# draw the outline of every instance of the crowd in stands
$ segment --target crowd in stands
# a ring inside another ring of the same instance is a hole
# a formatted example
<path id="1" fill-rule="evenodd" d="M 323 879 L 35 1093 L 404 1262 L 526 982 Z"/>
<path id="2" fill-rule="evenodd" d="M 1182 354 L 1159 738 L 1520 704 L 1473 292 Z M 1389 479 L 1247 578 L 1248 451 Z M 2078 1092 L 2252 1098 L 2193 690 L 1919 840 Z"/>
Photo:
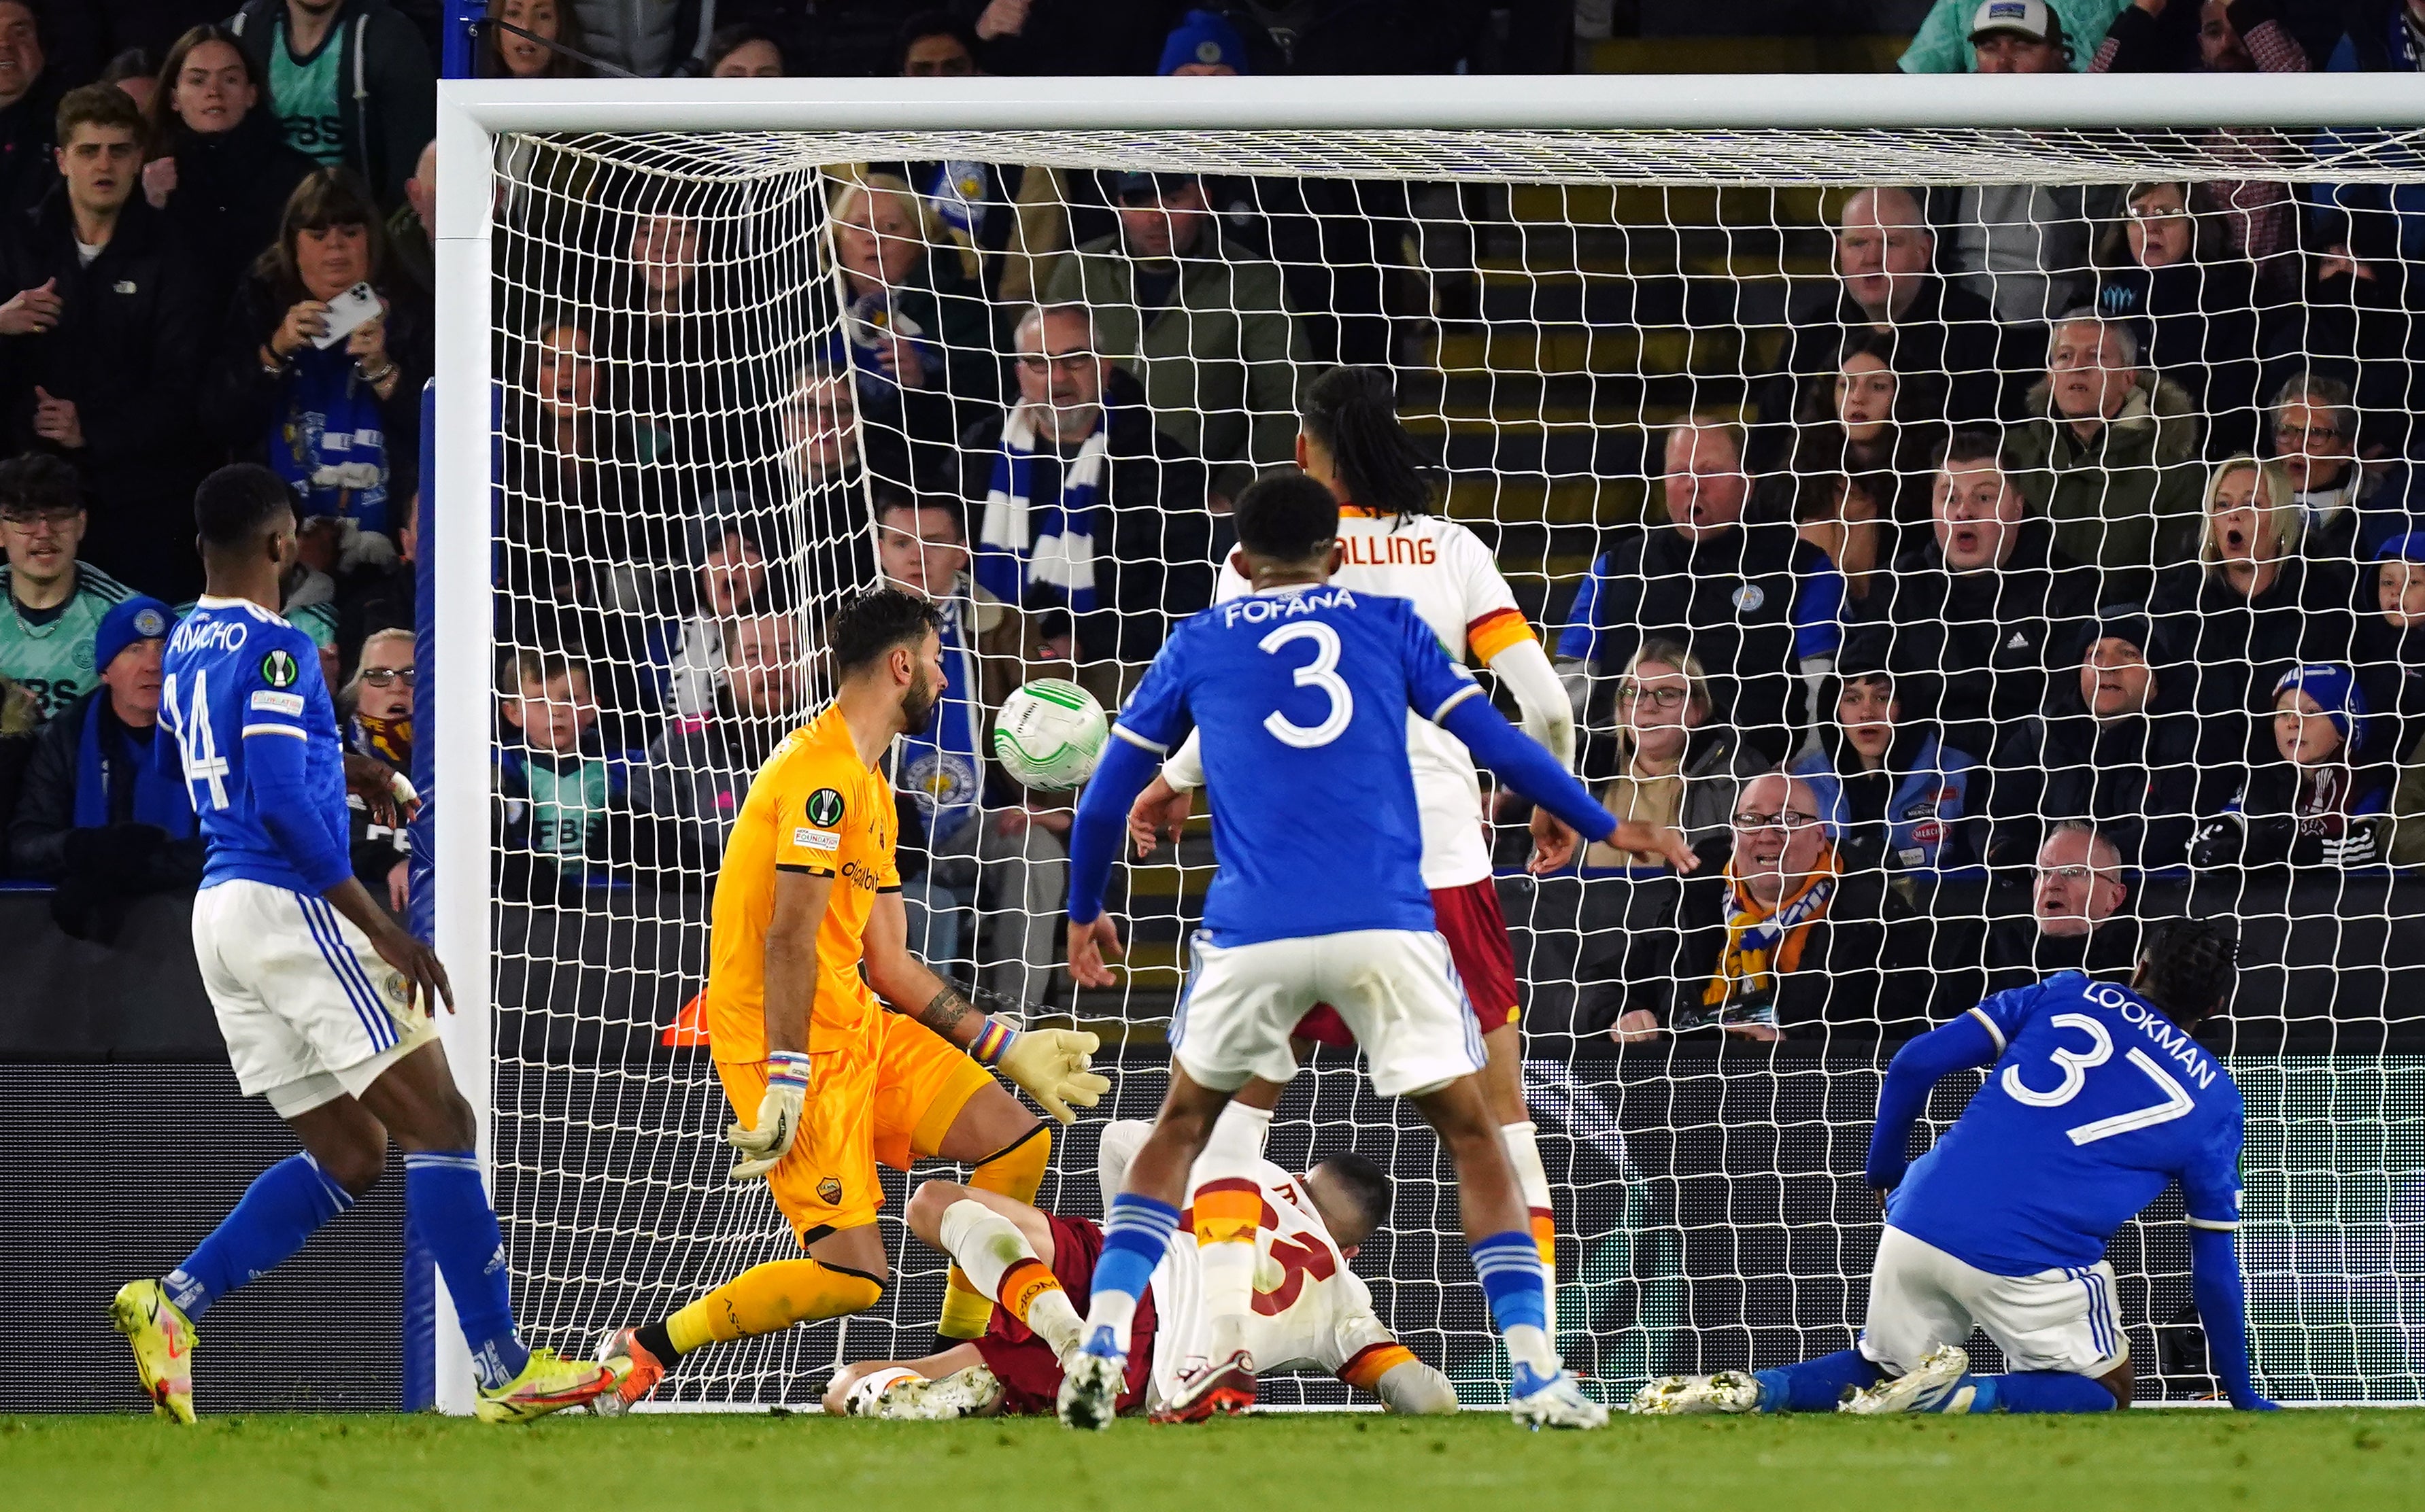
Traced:
<path id="1" fill-rule="evenodd" d="M 1614 883 L 1586 922 L 1584 1021 L 1625 1043 L 1698 1029 L 1918 1025 L 1955 993 L 2052 964 L 2128 965 L 2132 890 L 2148 872 L 2425 864 L 2425 173 L 2414 184 L 2290 185 L 2260 176 L 2278 142 L 2248 142 L 2249 181 L 1866 189 L 1835 199 L 1833 275 L 1805 281 L 1741 402 L 1692 408 L 1652 437 L 1645 519 L 1604 524 L 1588 569 L 1548 607 L 1592 783 L 1620 817 L 1676 824 L 1705 858 L 1689 884 L 1656 857 L 1587 851 L 1579 874 Z M 988 756 L 986 711 L 1032 676 L 1071 675 L 1115 705 L 1177 620 L 1210 602 L 1238 491 L 1295 456 L 1298 388 L 1328 364 L 1395 359 L 1388 315 L 1412 212 L 1405 185 L 899 161 L 825 169 L 805 224 L 770 206 L 706 215 L 605 153 L 520 141 L 496 206 L 497 802 L 504 896 L 543 900 L 635 873 L 704 887 L 752 773 L 813 696 L 818 610 L 880 575 L 943 605 L 948 682 L 936 724 L 900 752 L 905 892 L 928 955 L 1031 1002 L 1053 994 L 1068 814 L 1060 796 L 1021 792 Z M 194 482 L 227 459 L 265 460 L 293 485 L 304 531 L 284 609 L 314 636 L 360 758 L 410 767 L 420 390 L 433 369 L 433 8 L 371 0 L 124 5 L 0 1 L 0 870 L 50 883 L 62 927 L 103 936 L 125 897 L 191 885 L 199 863 L 183 784 L 153 759 L 162 637 L 201 587 L 189 517 Z M 920 13 L 772 0 L 492 0 L 482 71 L 499 76 L 1442 72 L 1471 56 L 1483 6 L 993 0 Z M 2380 0 L 2328 36 L 2265 0 L 1942 0 L 1902 61 L 1912 72 L 2425 70 L 2425 0 Z M 2027 903 L 1949 947 L 1941 899 L 2024 876 Z M 400 909 L 409 888 L 403 835 L 363 813 L 356 869 Z"/>

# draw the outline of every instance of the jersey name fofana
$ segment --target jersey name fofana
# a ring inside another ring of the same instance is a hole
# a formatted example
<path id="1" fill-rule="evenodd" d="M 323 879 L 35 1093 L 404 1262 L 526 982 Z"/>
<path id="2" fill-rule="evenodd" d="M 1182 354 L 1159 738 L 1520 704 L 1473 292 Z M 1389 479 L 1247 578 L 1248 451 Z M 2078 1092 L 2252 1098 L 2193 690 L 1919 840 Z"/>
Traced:
<path id="1" fill-rule="evenodd" d="M 1421 831 L 1405 731 L 1408 709 L 1431 721 L 1481 690 L 1467 671 L 1453 662 L 1408 600 L 1360 595 L 1336 584 L 1302 584 L 1271 589 L 1205 610 L 1183 623 L 1164 645 L 1114 727 L 1114 735 L 1163 756 L 1197 727 L 1212 812 L 1218 869 L 1207 895 L 1203 927 L 1209 943 L 1223 947 L 1366 930 L 1432 931 L 1437 923 L 1421 871 Z"/>
<path id="2" fill-rule="evenodd" d="M 2225 1068 L 2144 998 L 2119 985 L 2064 971 L 2041 983 L 1996 995 L 1970 1011 L 2002 1051 L 1986 1082 L 1935 1148 L 1914 1163 L 1888 1202 L 1888 1223 L 1993 1275 L 2020 1276 L 2096 1264 L 2112 1233 L 2177 1180 L 2193 1227 L 2236 1229 L 2240 1212 L 2239 1159 L 2243 1131 L 2242 1097 Z"/>
<path id="3" fill-rule="evenodd" d="M 1257 1234 L 1256 1274 L 1247 1314 L 1241 1321 L 1240 1339 L 1264 1374 L 1313 1369 L 1339 1376 L 1369 1390 L 1381 1369 L 1407 1356 L 1374 1310 L 1369 1287 L 1352 1269 L 1306 1193 L 1304 1181 L 1267 1160 L 1240 1173 L 1256 1184 L 1264 1206 Z M 1200 1264 L 1191 1217 L 1185 1215 L 1150 1281 L 1157 1319 L 1153 1370 L 1159 1398 L 1171 1399 L 1182 1372 L 1202 1361 L 1212 1345 L 1212 1320 L 1204 1309 Z M 1120 1121 L 1106 1127 L 1098 1168 L 1106 1191 L 1118 1191 L 1128 1163 L 1151 1128 L 1139 1121 Z"/>
<path id="4" fill-rule="evenodd" d="M 1352 591 L 1408 599 L 1453 660 L 1486 662 L 1512 643 L 1534 635 L 1487 549 L 1472 532 L 1457 522 L 1428 515 L 1381 516 L 1350 507 L 1341 509 L 1339 532 L 1345 560 L 1330 581 Z M 1462 742 L 1411 710 L 1406 721 L 1406 738 L 1421 817 L 1423 842 L 1422 871 L 1426 886 L 1436 890 L 1468 885 L 1492 875 L 1476 766 Z M 1233 552 L 1220 573 L 1214 602 L 1245 597 L 1251 590 Z"/>
<path id="5" fill-rule="evenodd" d="M 313 639 L 277 614 L 247 600 L 205 597 L 175 626 L 163 662 L 162 721 L 176 740 L 154 744 L 161 760 L 176 765 L 188 788 L 208 852 L 201 887 L 242 878 L 310 894 L 319 892 L 300 876 L 264 826 L 247 756 L 264 740 L 298 740 L 303 744 L 306 808 L 326 826 L 337 853 L 345 853 L 349 834 L 340 732 Z"/>

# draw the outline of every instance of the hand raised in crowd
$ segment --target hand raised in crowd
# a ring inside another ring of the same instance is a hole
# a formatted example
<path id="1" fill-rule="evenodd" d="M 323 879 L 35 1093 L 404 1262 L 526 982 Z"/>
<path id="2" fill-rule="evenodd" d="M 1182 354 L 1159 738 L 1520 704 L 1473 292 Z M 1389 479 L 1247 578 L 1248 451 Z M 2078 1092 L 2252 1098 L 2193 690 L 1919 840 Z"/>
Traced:
<path id="1" fill-rule="evenodd" d="M 902 387 L 918 390 L 926 386 L 926 374 L 923 359 L 914 342 L 895 335 L 887 335 L 875 349 L 877 366 Z"/>
<path id="2" fill-rule="evenodd" d="M 81 449 L 86 443 L 76 403 L 50 395 L 45 389 L 36 386 L 37 404 L 33 422 L 35 434 L 65 449 Z"/>
<path id="3" fill-rule="evenodd" d="M 64 304 L 56 290 L 56 278 L 37 287 L 22 291 L 0 306 L 0 335 L 18 336 L 46 332 L 56 325 Z"/>
<path id="4" fill-rule="evenodd" d="M 1021 34 L 1028 20 L 1033 0 L 990 0 L 973 24 L 980 40 L 991 40 L 1003 36 Z"/>
<path id="5" fill-rule="evenodd" d="M 281 359 L 290 358 L 326 331 L 329 307 L 324 301 L 307 299 L 291 306 L 278 328 L 270 337 L 268 344 L 273 355 Z"/>
<path id="6" fill-rule="evenodd" d="M 179 183 L 176 161 L 173 157 L 162 157 L 146 164 L 142 169 L 141 182 L 146 199 L 155 209 L 165 209 Z"/>

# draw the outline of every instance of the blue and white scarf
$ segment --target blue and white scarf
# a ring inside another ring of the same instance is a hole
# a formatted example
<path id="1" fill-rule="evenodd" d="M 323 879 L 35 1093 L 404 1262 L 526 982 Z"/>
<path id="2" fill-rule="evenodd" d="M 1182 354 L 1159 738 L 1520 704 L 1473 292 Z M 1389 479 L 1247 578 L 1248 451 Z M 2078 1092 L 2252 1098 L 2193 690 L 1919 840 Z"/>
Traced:
<path id="1" fill-rule="evenodd" d="M 966 579 L 961 579 L 951 595 L 939 602 L 945 686 L 929 728 L 901 737 L 895 789 L 912 796 L 924 821 L 929 844 L 952 833 L 981 802 L 983 780 L 980 743 L 982 723 L 978 671 L 972 645 L 974 601 L 964 592 Z"/>
<path id="2" fill-rule="evenodd" d="M 996 455 L 974 562 L 976 581 L 1007 604 L 1026 604 L 1031 585 L 1051 589 L 1072 613 L 1088 613 L 1097 607 L 1096 541 L 1109 527 L 1099 501 L 1108 470 L 1107 440 L 1111 416 L 1107 405 L 1094 431 L 1060 467 L 1058 493 L 1052 498 L 1035 498 L 1037 407 L 1022 401 L 1010 411 Z"/>

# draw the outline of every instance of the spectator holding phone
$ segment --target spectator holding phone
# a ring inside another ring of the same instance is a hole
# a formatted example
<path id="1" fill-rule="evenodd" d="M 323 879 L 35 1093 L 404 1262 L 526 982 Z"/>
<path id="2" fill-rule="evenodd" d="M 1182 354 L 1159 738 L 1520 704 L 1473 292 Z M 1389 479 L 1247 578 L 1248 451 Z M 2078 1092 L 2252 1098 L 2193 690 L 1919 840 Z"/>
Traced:
<path id="1" fill-rule="evenodd" d="M 234 299 L 204 401 L 206 420 L 224 442 L 264 461 L 295 487 L 306 534 L 320 537 L 314 566 L 340 580 L 353 568 L 392 563 L 402 501 L 413 485 L 418 396 L 430 367 L 428 323 L 418 303 L 387 279 L 385 224 L 360 181 L 347 170 L 323 168 L 306 177 L 287 201 L 278 240 L 260 258 Z"/>
<path id="2" fill-rule="evenodd" d="M 173 43 L 159 72 L 158 87 L 147 114 L 151 157 L 142 169 L 143 195 L 151 207 L 162 211 L 193 252 L 201 279 L 215 299 L 235 286 L 247 263 L 275 237 L 285 202 L 314 165 L 312 159 L 284 143 L 268 104 L 265 81 L 232 32 L 210 24 L 188 29 Z"/>

